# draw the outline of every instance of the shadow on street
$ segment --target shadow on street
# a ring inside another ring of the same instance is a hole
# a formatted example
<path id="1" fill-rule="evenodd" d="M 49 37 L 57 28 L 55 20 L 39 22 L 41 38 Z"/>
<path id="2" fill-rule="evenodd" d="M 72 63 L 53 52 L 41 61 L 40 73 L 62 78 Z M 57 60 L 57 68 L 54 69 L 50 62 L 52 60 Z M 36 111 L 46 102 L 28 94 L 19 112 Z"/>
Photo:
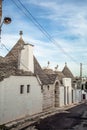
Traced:
<path id="1" fill-rule="evenodd" d="M 82 103 L 84 104 L 81 104 L 72 108 L 62 112 L 54 115 L 50 117 L 48 117 L 42 120 L 40 120 L 40 122 L 35 124 L 35 128 L 38 130 L 75 130 L 75 128 L 77 125 L 78 127 L 79 125 L 78 130 L 82 122 L 86 121 L 87 119 L 87 114 L 85 114 L 85 117 L 83 116 L 86 111 L 87 113 L 87 105 L 86 103 Z M 87 130 L 87 126 L 85 122 L 85 126 Z M 80 130 L 82 130 L 85 130 L 85 128 L 84 128 Z"/>

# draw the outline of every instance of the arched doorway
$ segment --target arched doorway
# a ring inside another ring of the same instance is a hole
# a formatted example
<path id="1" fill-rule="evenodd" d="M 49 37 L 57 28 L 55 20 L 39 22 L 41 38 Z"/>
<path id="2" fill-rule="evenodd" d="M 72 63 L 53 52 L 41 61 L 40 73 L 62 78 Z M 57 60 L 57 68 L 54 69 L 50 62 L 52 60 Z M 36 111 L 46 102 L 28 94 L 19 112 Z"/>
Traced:
<path id="1" fill-rule="evenodd" d="M 60 102 L 59 95 L 60 94 L 59 87 L 59 82 L 56 82 L 55 87 L 55 91 L 54 95 L 55 99 L 55 104 L 54 102 L 55 106 L 55 107 L 59 107 L 59 100 Z"/>

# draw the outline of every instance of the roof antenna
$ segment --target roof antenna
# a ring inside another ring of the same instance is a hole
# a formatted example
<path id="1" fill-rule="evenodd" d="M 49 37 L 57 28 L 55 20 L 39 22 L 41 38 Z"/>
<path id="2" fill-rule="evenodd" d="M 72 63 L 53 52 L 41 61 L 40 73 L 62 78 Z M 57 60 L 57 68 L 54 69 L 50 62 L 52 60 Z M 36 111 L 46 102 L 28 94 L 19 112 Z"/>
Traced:
<path id="1" fill-rule="evenodd" d="M 59 66 L 58 65 L 55 67 L 55 70 L 56 72 Z"/>
<path id="2" fill-rule="evenodd" d="M 20 38 L 22 38 L 23 32 L 21 30 L 20 32 L 19 35 L 20 33 Z"/>

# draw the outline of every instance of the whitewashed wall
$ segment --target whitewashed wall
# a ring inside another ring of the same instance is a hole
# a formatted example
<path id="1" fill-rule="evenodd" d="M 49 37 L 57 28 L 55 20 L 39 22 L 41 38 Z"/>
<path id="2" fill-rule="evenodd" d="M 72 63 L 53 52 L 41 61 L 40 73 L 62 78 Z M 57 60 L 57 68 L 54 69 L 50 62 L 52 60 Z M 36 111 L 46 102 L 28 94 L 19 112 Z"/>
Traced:
<path id="1" fill-rule="evenodd" d="M 75 99 L 76 103 L 77 103 L 81 102 L 82 98 L 82 93 L 81 89 L 76 89 L 76 98 Z"/>
<path id="2" fill-rule="evenodd" d="M 60 107 L 64 106 L 64 86 L 60 86 L 60 97 L 59 95 L 60 103 Z"/>
<path id="3" fill-rule="evenodd" d="M 82 91 L 82 101 L 83 99 L 83 93 L 85 96 L 86 101 L 87 99 L 87 91 L 86 93 L 83 89 Z"/>
<path id="4" fill-rule="evenodd" d="M 42 112 L 42 95 L 41 88 L 36 78 L 37 77 L 31 76 L 12 76 L 8 78 L 3 80 L 4 81 L 0 82 L 0 124 L 8 122 L 25 116 L 28 115 L 32 115 L 37 113 Z M 22 94 L 20 94 L 20 85 L 24 85 L 24 93 Z M 30 86 L 30 93 L 27 93 L 27 87 L 28 83 Z"/>
<path id="5" fill-rule="evenodd" d="M 76 90 L 72 88 L 73 93 L 72 94 L 72 103 L 75 103 L 76 101 Z"/>
<path id="6" fill-rule="evenodd" d="M 24 45 L 24 49 L 22 50 L 21 51 L 20 57 L 19 60 L 19 69 L 22 69 L 26 71 L 30 71 L 34 73 L 34 66 L 33 53 L 33 46 L 29 44 L 25 44 L 27 45 Z"/>
<path id="7" fill-rule="evenodd" d="M 71 78 L 63 78 L 63 84 L 65 88 L 65 97 L 63 98 L 66 98 L 64 105 L 65 103 L 65 105 L 73 103 L 72 102 L 72 91 L 71 82 Z M 67 97 L 67 95 L 68 95 L 68 96 Z"/>

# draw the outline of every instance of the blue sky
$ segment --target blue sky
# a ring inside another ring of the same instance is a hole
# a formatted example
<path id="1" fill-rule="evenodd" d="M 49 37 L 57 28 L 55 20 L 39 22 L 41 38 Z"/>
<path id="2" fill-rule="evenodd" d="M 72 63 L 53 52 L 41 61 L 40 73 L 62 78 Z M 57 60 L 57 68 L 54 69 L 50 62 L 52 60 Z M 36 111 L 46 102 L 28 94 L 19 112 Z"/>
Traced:
<path id="1" fill-rule="evenodd" d="M 2 43 L 4 43 L 5 44 L 7 48 L 11 49 L 16 43 L 20 36 L 19 35 L 19 31 L 22 30 L 23 32 L 23 37 L 24 41 L 30 43 L 34 45 L 34 54 L 43 68 L 47 66 L 47 62 L 50 61 L 50 67 L 53 68 L 58 64 L 59 66 L 59 71 L 60 69 L 61 71 L 65 64 L 66 61 L 69 68 L 70 68 L 74 75 L 79 75 L 80 62 L 81 63 L 83 63 L 83 75 L 87 75 L 87 0 L 20 0 L 23 4 L 31 13 L 34 17 L 40 24 L 50 35 L 52 37 L 53 41 L 55 40 L 57 45 L 56 45 L 52 42 L 32 23 L 31 18 L 31 17 L 23 8 L 19 3 L 18 0 L 14 0 L 19 7 L 19 8 L 14 4 L 13 0 L 4 0 L 2 5 L 3 13 L 3 17 L 2 19 L 7 16 L 12 18 L 12 23 L 8 25 L 3 25 L 2 28 Z M 4 56 L 8 53 L 7 52 L 4 47 L 0 46 L 0 55 Z"/>

